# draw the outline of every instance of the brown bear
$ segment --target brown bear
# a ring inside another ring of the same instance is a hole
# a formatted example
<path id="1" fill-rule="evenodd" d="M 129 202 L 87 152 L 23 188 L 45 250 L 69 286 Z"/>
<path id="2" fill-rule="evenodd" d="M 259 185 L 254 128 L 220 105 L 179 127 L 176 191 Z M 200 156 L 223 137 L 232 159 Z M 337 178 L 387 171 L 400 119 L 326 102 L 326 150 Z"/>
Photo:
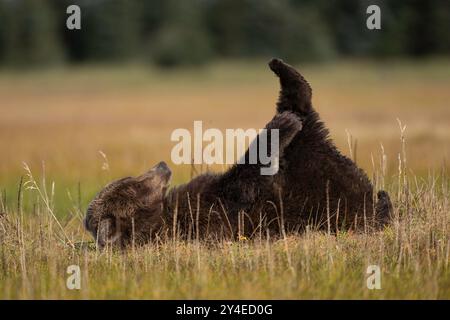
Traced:
<path id="1" fill-rule="evenodd" d="M 279 129 L 279 146 L 278 150 L 279 168 L 275 175 L 261 175 L 260 170 L 264 165 L 259 162 L 236 164 L 224 173 L 208 173 L 198 176 L 187 183 L 167 191 L 171 174 L 170 170 L 163 161 L 141 176 L 124 178 L 107 185 L 92 201 L 88 208 L 84 226 L 93 234 L 99 246 L 114 245 L 124 247 L 131 243 L 144 243 L 160 237 L 176 237 L 180 239 L 234 239 L 240 236 L 251 237 L 257 234 L 280 234 L 290 232 L 301 232 L 307 226 L 332 232 L 339 230 L 378 228 L 388 222 L 392 207 L 388 194 L 381 190 L 375 199 L 372 185 L 365 173 L 353 162 L 338 151 L 329 137 L 329 133 L 311 104 L 312 91 L 305 79 L 292 67 L 276 58 L 269 62 L 270 69 L 280 78 L 281 89 L 276 114 L 266 127 L 269 136 L 272 129 Z M 264 141 L 260 134 L 255 141 L 258 149 Z M 249 160 L 249 149 L 244 158 Z"/>

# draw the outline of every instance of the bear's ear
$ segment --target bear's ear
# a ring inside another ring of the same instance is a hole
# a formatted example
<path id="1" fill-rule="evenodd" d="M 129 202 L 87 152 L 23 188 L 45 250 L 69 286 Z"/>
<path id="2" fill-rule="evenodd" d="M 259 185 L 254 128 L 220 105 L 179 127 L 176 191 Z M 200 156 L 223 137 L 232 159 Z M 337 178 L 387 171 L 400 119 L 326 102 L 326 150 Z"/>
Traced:
<path id="1" fill-rule="evenodd" d="M 312 109 L 312 105 L 311 101 L 312 97 L 312 91 L 308 82 L 304 79 L 302 75 L 291 66 L 278 59 L 272 59 L 269 64 L 270 69 L 279 77 L 281 88 L 278 102 L 277 103 L 277 112 L 281 113 L 285 111 L 290 111 L 302 114 L 308 114 Z"/>

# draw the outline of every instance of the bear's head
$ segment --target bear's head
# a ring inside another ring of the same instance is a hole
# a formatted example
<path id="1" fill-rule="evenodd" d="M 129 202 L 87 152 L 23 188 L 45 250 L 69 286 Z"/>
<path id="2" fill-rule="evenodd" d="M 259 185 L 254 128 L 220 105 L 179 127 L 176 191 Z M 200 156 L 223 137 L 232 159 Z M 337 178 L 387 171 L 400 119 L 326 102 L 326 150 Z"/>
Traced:
<path id="1" fill-rule="evenodd" d="M 123 247 L 133 242 L 140 243 L 146 242 L 156 233 L 160 230 L 164 223 L 163 210 L 163 202 L 170 180 L 171 172 L 166 163 L 161 162 L 147 172 L 137 177 L 128 177 L 120 179 L 109 184 L 101 191 L 99 192 L 89 205 L 84 222 L 85 227 L 94 237 L 98 246 L 102 248 L 106 246 Z"/>

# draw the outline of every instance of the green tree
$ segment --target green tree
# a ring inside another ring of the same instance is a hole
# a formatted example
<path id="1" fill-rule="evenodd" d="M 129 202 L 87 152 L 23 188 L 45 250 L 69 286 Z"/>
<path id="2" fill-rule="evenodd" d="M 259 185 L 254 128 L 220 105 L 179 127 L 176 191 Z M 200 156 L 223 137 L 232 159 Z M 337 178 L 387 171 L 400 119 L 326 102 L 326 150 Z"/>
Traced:
<path id="1" fill-rule="evenodd" d="M 54 16 L 52 9 L 47 2 L 39 2 L 31 0 L 18 0 L 10 2 L 2 1 L 2 24 L 5 24 L 2 28 L 1 36 L 3 59 L 8 64 L 19 66 L 40 66 L 58 63 L 63 59 L 63 52 L 57 34 Z"/>
<path id="2" fill-rule="evenodd" d="M 179 65 L 197 65 L 209 62 L 213 54 L 211 46 L 211 41 L 203 20 L 204 14 L 202 2 L 198 0 L 186 0 L 184 1 L 169 1 L 164 22 L 156 32 L 154 37 L 148 39 L 147 44 L 153 60 L 157 65 L 165 67 L 171 67 Z"/>
<path id="3" fill-rule="evenodd" d="M 122 61 L 132 59 L 139 55 L 140 45 L 140 32 L 139 17 L 140 13 L 137 6 L 136 1 L 124 0 L 116 0 L 100 1 L 81 1 L 80 6 L 82 13 L 82 27 L 81 31 L 77 31 L 79 45 L 84 49 L 81 53 L 83 59 L 98 61 Z"/>

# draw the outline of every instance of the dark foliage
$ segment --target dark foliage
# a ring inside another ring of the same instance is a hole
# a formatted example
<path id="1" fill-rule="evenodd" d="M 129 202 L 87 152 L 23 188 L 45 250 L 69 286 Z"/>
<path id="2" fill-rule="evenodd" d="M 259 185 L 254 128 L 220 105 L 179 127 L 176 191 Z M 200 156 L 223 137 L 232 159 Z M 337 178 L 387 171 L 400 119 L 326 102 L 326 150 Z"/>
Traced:
<path id="1" fill-rule="evenodd" d="M 446 0 L 413 0 L 403 1 L 387 0 L 383 1 L 355 0 L 332 1 L 326 0 L 207 0 L 164 0 L 48 0 L 44 1 L 22 0 L 0 0 L 0 64 L 25 65 L 40 65 L 64 61 L 75 63 L 98 61 L 121 61 L 138 60 L 149 61 L 163 66 L 196 65 L 220 58 L 244 58 L 280 56 L 293 62 L 306 61 L 320 61 L 341 56 L 349 57 L 360 56 L 378 57 L 407 56 L 419 57 L 435 54 L 450 54 L 450 2 Z M 66 7 L 72 4 L 80 5 L 82 15 L 82 29 L 75 31 L 66 29 Z M 373 31 L 366 28 L 367 7 L 373 4 L 380 5 L 382 29 Z"/>

